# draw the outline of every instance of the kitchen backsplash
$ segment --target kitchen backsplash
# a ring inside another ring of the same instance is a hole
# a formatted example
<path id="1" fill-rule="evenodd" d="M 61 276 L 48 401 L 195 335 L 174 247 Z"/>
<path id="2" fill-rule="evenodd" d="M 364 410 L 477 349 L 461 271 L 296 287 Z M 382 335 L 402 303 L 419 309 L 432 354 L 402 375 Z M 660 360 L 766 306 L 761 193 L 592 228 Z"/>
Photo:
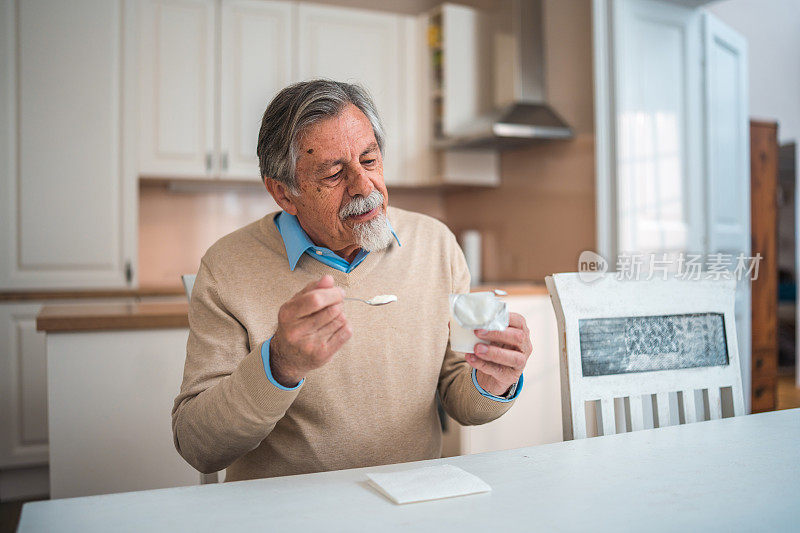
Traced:
<path id="1" fill-rule="evenodd" d="M 201 257 L 216 240 L 232 231 L 279 209 L 266 190 L 257 186 L 224 190 L 201 185 L 172 187 L 159 183 L 144 182 L 140 183 L 139 208 L 139 286 L 144 287 L 178 286 L 180 275 L 197 271 Z M 390 190 L 390 203 L 394 206 L 423 213 L 443 220 L 445 211 L 441 192 L 428 190 L 399 190 Z"/>

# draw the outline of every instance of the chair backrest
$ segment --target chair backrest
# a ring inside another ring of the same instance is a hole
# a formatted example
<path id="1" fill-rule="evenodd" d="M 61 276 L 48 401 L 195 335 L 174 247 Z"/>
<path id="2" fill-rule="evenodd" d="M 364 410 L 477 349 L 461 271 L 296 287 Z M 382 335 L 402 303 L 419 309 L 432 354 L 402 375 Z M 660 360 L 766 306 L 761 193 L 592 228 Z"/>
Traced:
<path id="1" fill-rule="evenodd" d="M 196 278 L 196 274 L 185 274 L 181 276 L 181 280 L 183 284 L 186 293 L 187 299 L 191 300 L 191 295 L 194 284 Z"/>
<path id="2" fill-rule="evenodd" d="M 559 332 L 563 430 L 565 440 L 685 423 L 721 418 L 725 407 L 726 415 L 744 415 L 739 355 L 734 318 L 735 280 L 701 280 L 657 279 L 646 281 L 621 280 L 608 272 L 592 282 L 583 281 L 576 272 L 547 276 L 546 283 L 556 315 Z"/>

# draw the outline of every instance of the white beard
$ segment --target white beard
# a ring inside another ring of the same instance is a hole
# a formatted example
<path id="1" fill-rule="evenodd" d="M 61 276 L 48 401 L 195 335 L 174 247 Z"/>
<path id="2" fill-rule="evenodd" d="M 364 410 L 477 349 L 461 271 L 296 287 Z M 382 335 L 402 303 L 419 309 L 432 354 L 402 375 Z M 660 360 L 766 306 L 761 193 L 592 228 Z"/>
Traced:
<path id="1" fill-rule="evenodd" d="M 386 214 L 382 209 L 379 214 L 370 220 L 360 223 L 356 223 L 353 228 L 353 232 L 357 246 L 366 251 L 378 251 L 386 248 L 392 243 L 393 235 Z M 384 197 L 378 190 L 373 190 L 368 197 L 356 197 L 340 211 L 339 216 L 343 220 L 352 215 L 360 215 L 368 212 L 383 205 Z"/>
<path id="2" fill-rule="evenodd" d="M 353 229 L 353 232 L 358 246 L 367 251 L 378 251 L 386 248 L 391 244 L 393 237 L 385 212 L 380 212 L 377 216 L 365 222 L 356 224 Z"/>

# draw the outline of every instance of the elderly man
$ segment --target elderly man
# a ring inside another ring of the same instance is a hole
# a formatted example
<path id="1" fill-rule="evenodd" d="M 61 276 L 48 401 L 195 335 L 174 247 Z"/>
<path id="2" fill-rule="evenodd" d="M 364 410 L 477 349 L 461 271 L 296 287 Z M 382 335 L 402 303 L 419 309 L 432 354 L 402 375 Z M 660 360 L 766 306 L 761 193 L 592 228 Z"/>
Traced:
<path id="1" fill-rule="evenodd" d="M 482 424 L 503 415 L 521 390 L 522 372 L 532 348 L 523 317 L 512 312 L 508 330 L 476 333 L 489 344 L 477 344 L 474 354 L 457 354 L 448 347 L 448 294 L 469 292 L 469 276 L 464 258 L 450 230 L 433 218 L 389 207 L 383 176 L 384 131 L 370 97 L 359 86 L 325 80 L 315 80 L 289 86 L 276 96 L 264 113 L 257 150 L 265 186 L 282 209 L 220 239 L 203 256 L 192 295 L 189 316 L 191 326 L 182 386 L 173 409 L 174 442 L 179 452 L 194 468 L 207 473 L 227 468 L 227 481 L 303 473 L 436 458 L 441 455 L 441 433 L 436 404 L 437 393 L 447 413 L 462 424 Z M 344 296 L 367 299 L 380 294 L 395 294 L 399 301 L 379 308 L 344 300 Z"/>

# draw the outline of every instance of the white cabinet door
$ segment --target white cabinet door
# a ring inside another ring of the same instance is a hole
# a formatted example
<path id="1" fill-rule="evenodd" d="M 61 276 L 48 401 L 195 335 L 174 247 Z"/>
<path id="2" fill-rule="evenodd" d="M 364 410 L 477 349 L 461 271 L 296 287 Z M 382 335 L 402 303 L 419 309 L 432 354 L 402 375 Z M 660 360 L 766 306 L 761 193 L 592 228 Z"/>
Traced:
<path id="1" fill-rule="evenodd" d="M 47 395 L 45 334 L 36 331 L 35 318 L 41 308 L 41 303 L 0 304 L 0 428 L 0 469 L 36 465 L 47 464 L 48 458 Z"/>
<path id="2" fill-rule="evenodd" d="M 618 252 L 680 252 L 701 250 L 703 233 L 702 124 L 701 37 L 700 11 L 663 2 L 643 0 L 614 0 L 613 5 L 613 71 L 615 75 L 616 149 L 617 180 Z"/>
<path id="3" fill-rule="evenodd" d="M 122 287 L 133 281 L 126 273 L 126 265 L 135 261 L 135 182 L 131 179 L 126 147 L 133 140 L 126 128 L 129 120 L 124 103 L 130 97 L 123 43 L 126 12 L 123 0 L 78 0 L 67 2 L 55 0 L 3 1 L 0 22 L 3 26 L 0 48 L 0 118 L 4 130 L 0 137 L 0 288 Z"/>
<path id="4" fill-rule="evenodd" d="M 404 149 L 405 69 L 406 54 L 403 37 L 404 18 L 398 15 L 346 8 L 319 6 L 300 4 L 298 8 L 298 41 L 297 52 L 299 75 L 301 79 L 321 77 L 342 81 L 359 83 L 367 89 L 373 98 L 386 131 L 386 141 L 384 151 L 384 177 L 387 185 L 403 182 L 402 165 Z"/>
<path id="5" fill-rule="evenodd" d="M 707 12 L 704 16 L 704 69 L 706 124 L 705 133 L 707 188 L 707 254 L 721 254 L 735 266 L 740 253 L 747 258 L 750 254 L 750 184 L 747 49 L 746 40 Z M 735 318 L 743 378 L 743 388 L 748 413 L 751 399 L 750 360 L 750 282 L 746 276 L 737 285 Z"/>
<path id="6" fill-rule="evenodd" d="M 175 450 L 171 428 L 171 409 L 183 375 L 188 328 L 119 331 L 98 331 L 49 334 L 47 338 L 47 363 L 51 499 L 192 485 L 199 484 L 199 474 Z"/>
<path id="7" fill-rule="evenodd" d="M 201 178 L 213 175 L 218 162 L 214 156 L 215 115 L 215 2 L 211 0 L 142 0 L 138 16 L 138 52 L 140 104 L 139 141 L 139 170 L 141 175 Z"/>
<path id="8" fill-rule="evenodd" d="M 293 6 L 288 2 L 252 0 L 223 0 L 221 14 L 221 119 L 221 177 L 240 180 L 260 180 L 260 176 L 256 148 L 262 116 L 268 104 L 279 91 L 293 81 L 292 54 L 293 42 L 292 19 Z"/>

